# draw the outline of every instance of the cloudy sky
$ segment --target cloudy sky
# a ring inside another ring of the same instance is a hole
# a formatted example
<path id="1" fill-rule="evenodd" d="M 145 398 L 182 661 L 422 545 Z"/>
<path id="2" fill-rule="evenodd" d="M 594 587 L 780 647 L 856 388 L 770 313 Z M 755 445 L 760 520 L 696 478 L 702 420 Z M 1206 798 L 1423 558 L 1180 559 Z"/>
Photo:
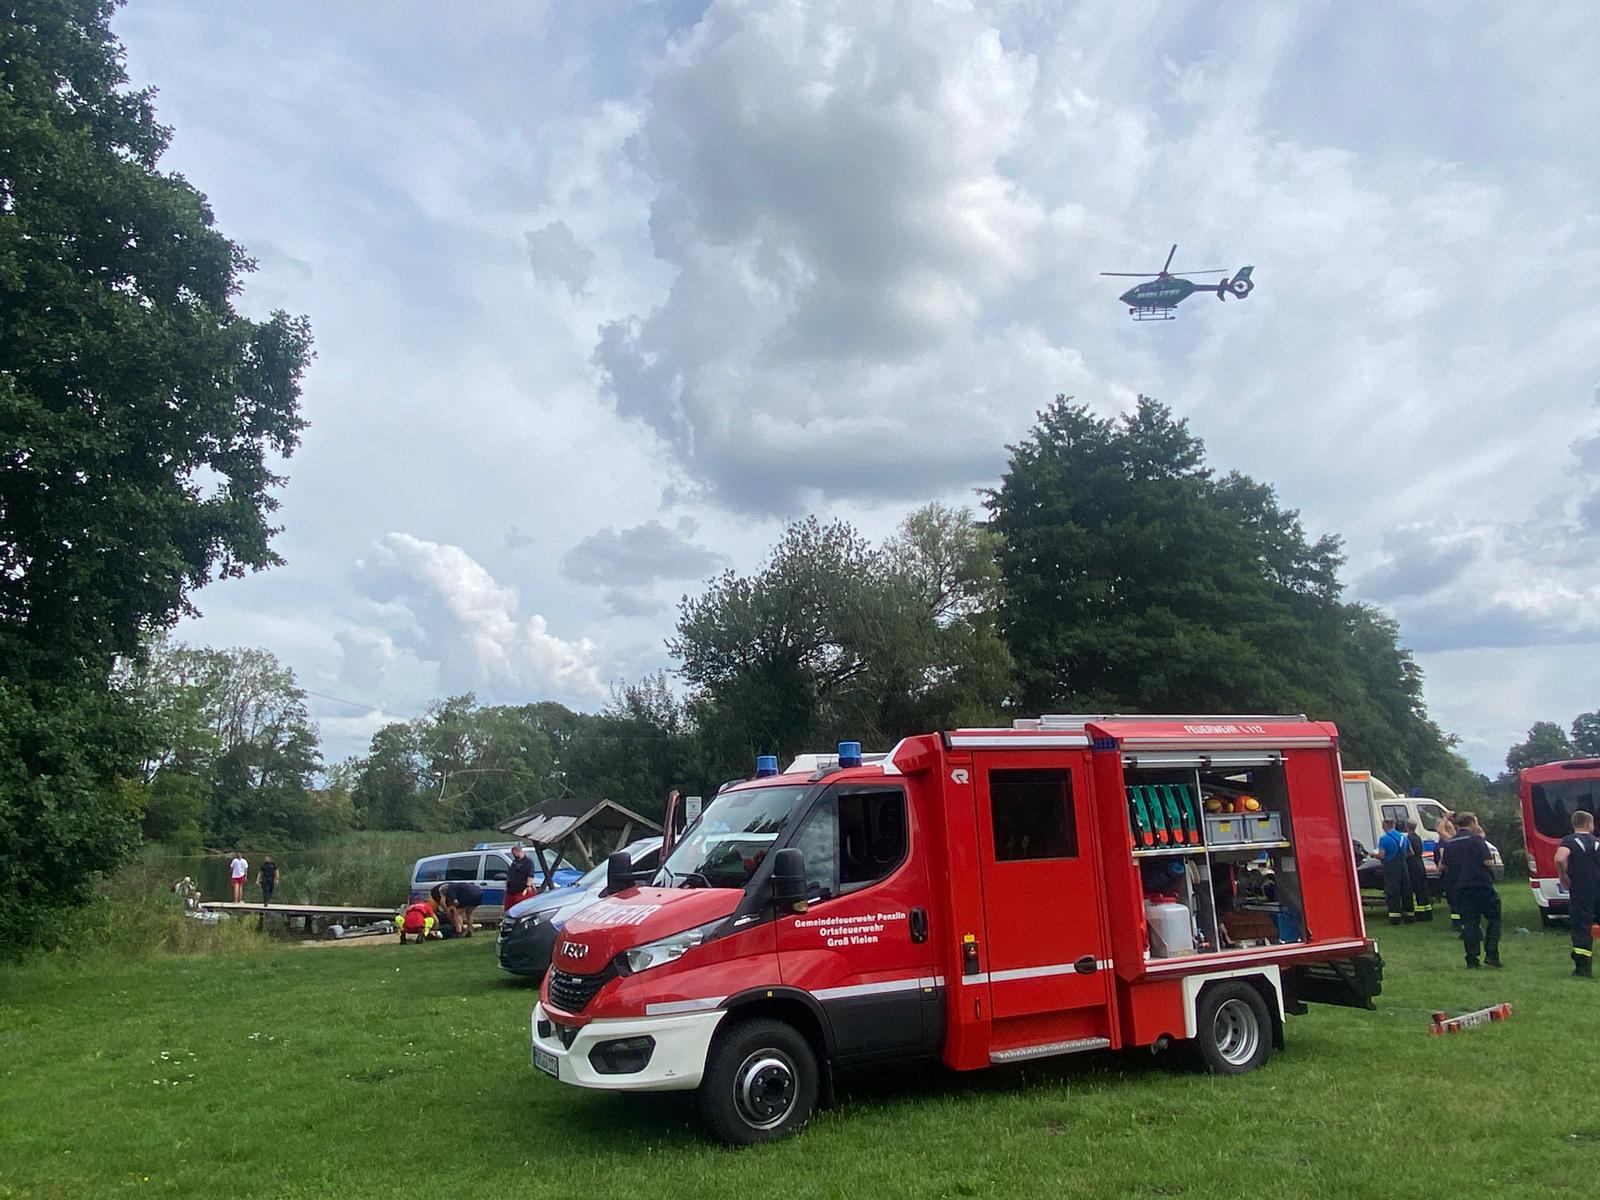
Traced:
<path id="1" fill-rule="evenodd" d="M 311 428 L 290 466 L 279 543 L 288 567 L 206 589 L 186 639 L 272 648 L 311 690 L 331 758 L 358 750 L 374 728 L 451 691 L 597 707 L 611 683 L 662 666 L 676 599 L 722 567 L 754 568 L 786 518 L 814 511 L 880 534 L 928 498 L 971 502 L 1050 396 L 1067 391 L 1113 413 L 1145 391 L 1188 415 L 1216 464 L 1273 482 L 1312 530 L 1346 538 L 1350 593 L 1393 611 L 1427 672 L 1431 710 L 1486 771 L 1532 721 L 1600 708 L 1600 87 L 1600 29 L 1590 4 L 1120 4 L 715 0 L 480 3 L 134 1 L 115 20 L 135 83 L 154 84 L 176 139 L 167 161 L 209 195 L 222 228 L 259 259 L 241 306 L 308 313 L 319 345 L 303 398 Z M 1257 267 L 1248 303 L 1191 298 L 1175 323 L 1132 324 L 1098 270 L 1156 270 L 1175 241 L 1178 269 Z"/>

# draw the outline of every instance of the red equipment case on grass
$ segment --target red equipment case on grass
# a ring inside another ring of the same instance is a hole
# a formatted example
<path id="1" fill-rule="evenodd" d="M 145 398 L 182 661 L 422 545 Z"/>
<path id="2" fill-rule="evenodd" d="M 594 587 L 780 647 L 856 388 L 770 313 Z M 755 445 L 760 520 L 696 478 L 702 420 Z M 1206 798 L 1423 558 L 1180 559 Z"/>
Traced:
<path id="1" fill-rule="evenodd" d="M 1045 717 L 998 729 L 964 729 L 903 739 L 887 755 L 862 757 L 851 742 L 836 756 L 804 756 L 781 775 L 770 758 L 755 778 L 725 788 L 677 844 L 650 887 L 616 875 L 613 893 L 568 921 L 531 1020 L 534 1065 L 569 1084 L 619 1090 L 698 1089 L 703 1115 L 728 1142 L 763 1141 L 795 1129 L 830 1092 L 833 1067 L 928 1055 L 963 1070 L 1081 1051 L 1189 1042 L 1210 1070 L 1233 1074 L 1260 1066 L 1283 1037 L 1283 1019 L 1312 1001 L 1372 1008 L 1382 965 L 1365 934 L 1333 726 L 1296 717 L 1173 717 Z"/>

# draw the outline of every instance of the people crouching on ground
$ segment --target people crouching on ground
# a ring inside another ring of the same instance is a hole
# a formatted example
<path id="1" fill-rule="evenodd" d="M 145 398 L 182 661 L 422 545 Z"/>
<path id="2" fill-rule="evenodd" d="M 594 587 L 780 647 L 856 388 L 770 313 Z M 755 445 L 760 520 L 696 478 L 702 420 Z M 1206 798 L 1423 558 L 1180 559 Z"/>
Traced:
<path id="1" fill-rule="evenodd" d="M 442 885 L 442 896 L 445 909 L 451 923 L 454 935 L 458 937 L 468 937 L 472 935 L 475 909 L 482 904 L 484 897 L 483 889 L 472 881 L 453 881 Z"/>
<path id="2" fill-rule="evenodd" d="M 437 927 L 438 923 L 437 911 L 431 898 L 414 902 L 407 906 L 398 920 L 399 940 L 402 945 L 410 939 L 418 944 L 427 938 L 437 938 L 441 936 Z"/>

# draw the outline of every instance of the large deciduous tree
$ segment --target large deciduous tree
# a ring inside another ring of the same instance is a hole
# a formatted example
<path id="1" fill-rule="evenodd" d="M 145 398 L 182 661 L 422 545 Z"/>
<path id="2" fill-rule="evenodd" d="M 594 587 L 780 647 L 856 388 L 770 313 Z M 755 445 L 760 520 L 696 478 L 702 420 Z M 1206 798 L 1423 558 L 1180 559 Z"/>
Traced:
<path id="1" fill-rule="evenodd" d="M 1372 768 L 1399 784 L 1469 786 L 1475 782 L 1424 710 L 1420 669 L 1397 641 L 1397 626 L 1377 610 L 1343 602 L 1337 572 L 1343 560 L 1336 537 L 1308 538 L 1296 512 L 1281 508 L 1272 489 L 1236 472 L 1218 478 L 1206 465 L 1203 443 L 1166 406 L 1142 396 L 1133 411 L 1115 419 L 1098 418 L 1087 406 L 1058 396 L 1023 443 L 1014 447 L 1001 486 L 987 494 L 993 530 L 1001 539 L 1001 630 L 1015 661 L 1021 711 L 1302 711 L 1339 722 L 1348 761 Z"/>
<path id="2" fill-rule="evenodd" d="M 1565 730 L 1552 721 L 1537 721 L 1530 728 L 1524 741 L 1509 748 L 1506 758 L 1507 772 L 1513 775 L 1528 767 L 1575 758 L 1574 747 Z"/>
<path id="3" fill-rule="evenodd" d="M 1579 714 L 1571 724 L 1571 744 L 1574 755 L 1582 757 L 1600 757 L 1600 711 Z"/>
<path id="4" fill-rule="evenodd" d="M 691 708 L 712 771 L 746 768 L 752 753 L 788 753 L 847 737 L 877 744 L 987 712 L 1004 694 L 1010 663 L 992 623 L 996 579 L 992 535 L 975 524 L 970 513 L 932 505 L 910 515 L 893 539 L 874 549 L 850 525 L 807 519 L 788 526 L 762 570 L 748 577 L 725 572 L 700 596 L 684 599 L 671 651 L 680 661 L 679 674 L 696 689 Z"/>
<path id="5" fill-rule="evenodd" d="M 137 715 L 107 685 L 112 663 L 187 608 L 192 590 L 213 579 L 273 564 L 274 463 L 297 445 L 299 381 L 311 350 L 307 322 L 280 312 L 260 321 L 243 318 L 232 305 L 252 261 L 216 228 L 206 199 L 182 177 L 159 168 L 171 132 L 157 121 L 151 91 L 129 89 L 121 49 L 109 28 L 112 0 L 14 0 L 0 8 L 0 667 L 0 902 L 29 909 L 81 900 L 96 869 L 109 866 L 129 848 L 138 827 L 117 779 L 137 772 L 142 735 Z"/>

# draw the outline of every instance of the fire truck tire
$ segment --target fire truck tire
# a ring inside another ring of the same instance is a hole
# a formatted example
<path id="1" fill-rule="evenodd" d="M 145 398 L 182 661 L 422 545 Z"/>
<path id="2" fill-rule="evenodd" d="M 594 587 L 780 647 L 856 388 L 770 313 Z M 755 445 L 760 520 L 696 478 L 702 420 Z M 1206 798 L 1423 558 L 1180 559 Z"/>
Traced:
<path id="1" fill-rule="evenodd" d="M 781 1139 L 802 1127 L 816 1110 L 821 1079 L 815 1054 L 808 1040 L 789 1023 L 774 1019 L 756 1018 L 734 1023 L 720 1031 L 711 1048 L 697 1096 L 701 1116 L 715 1137 L 730 1145 L 747 1146 Z"/>
<path id="2" fill-rule="evenodd" d="M 1199 1065 L 1210 1073 L 1228 1075 L 1242 1074 L 1264 1065 L 1272 1051 L 1273 1028 L 1271 1016 L 1261 994 L 1247 982 L 1232 980 L 1211 985 L 1201 995 L 1196 1014 L 1196 1033 L 1193 1046 Z"/>

